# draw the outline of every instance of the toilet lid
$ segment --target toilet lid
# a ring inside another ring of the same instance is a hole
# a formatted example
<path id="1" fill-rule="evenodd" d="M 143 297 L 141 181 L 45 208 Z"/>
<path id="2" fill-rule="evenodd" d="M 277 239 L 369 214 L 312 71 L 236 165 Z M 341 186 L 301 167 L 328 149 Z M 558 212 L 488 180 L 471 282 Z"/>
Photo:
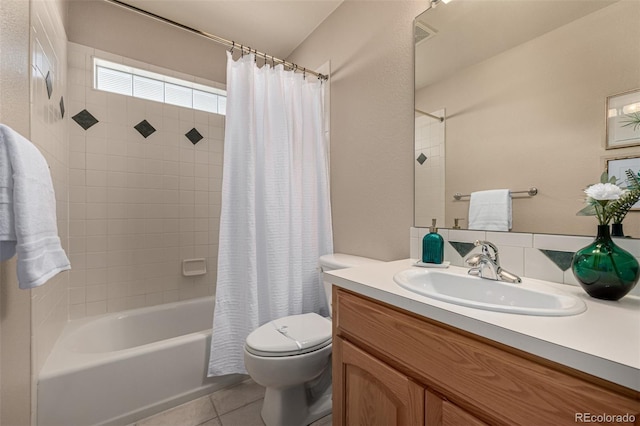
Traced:
<path id="1" fill-rule="evenodd" d="M 298 355 L 317 350 L 331 343 L 332 326 L 330 320 L 315 313 L 309 313 L 280 318 L 267 323 L 250 333 L 246 340 L 246 350 L 255 355 L 272 357 Z"/>

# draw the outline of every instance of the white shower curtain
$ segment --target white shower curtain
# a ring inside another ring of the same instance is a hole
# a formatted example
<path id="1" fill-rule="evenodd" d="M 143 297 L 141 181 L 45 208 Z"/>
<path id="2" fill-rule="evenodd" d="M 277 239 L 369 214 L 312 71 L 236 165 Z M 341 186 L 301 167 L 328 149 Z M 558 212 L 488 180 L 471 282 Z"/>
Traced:
<path id="1" fill-rule="evenodd" d="M 222 198 L 216 296 L 209 368 L 209 376 L 246 372 L 243 358 L 244 342 L 249 333 L 270 320 L 289 315 L 311 312 L 327 312 L 318 264 L 319 255 L 333 252 L 329 193 L 328 148 L 323 116 L 324 84 L 306 81 L 302 74 L 284 70 L 282 66 L 257 68 L 253 55 L 247 55 L 236 61 L 227 52 L 227 111 L 225 133 Z"/>

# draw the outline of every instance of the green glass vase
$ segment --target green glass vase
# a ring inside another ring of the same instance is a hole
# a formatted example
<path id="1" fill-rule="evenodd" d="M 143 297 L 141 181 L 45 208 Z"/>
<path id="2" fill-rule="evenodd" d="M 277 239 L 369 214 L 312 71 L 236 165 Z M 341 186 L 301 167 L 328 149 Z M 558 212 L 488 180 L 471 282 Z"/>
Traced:
<path id="1" fill-rule="evenodd" d="M 572 271 L 579 283 L 589 296 L 600 299 L 609 300 L 619 300 L 633 289 L 640 276 L 640 267 L 634 256 L 616 245 L 611 238 L 608 225 L 599 225 L 597 235 L 593 243 L 575 253 L 572 263 Z"/>

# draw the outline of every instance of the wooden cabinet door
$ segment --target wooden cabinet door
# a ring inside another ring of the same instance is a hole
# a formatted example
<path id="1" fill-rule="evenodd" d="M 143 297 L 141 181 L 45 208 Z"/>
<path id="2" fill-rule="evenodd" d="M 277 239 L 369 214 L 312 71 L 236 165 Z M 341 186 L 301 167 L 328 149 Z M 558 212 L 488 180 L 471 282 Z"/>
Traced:
<path id="1" fill-rule="evenodd" d="M 447 401 L 443 401 L 443 426 L 487 426 L 486 424 L 460 408 L 453 404 Z"/>
<path id="2" fill-rule="evenodd" d="M 335 426 L 409 426 L 424 425 L 424 388 L 404 375 L 359 348 L 340 338 L 336 338 L 333 347 L 334 413 L 338 414 L 333 419 Z"/>
<path id="3" fill-rule="evenodd" d="M 426 426 L 486 426 L 488 425 L 464 410 L 429 390 L 426 390 Z"/>

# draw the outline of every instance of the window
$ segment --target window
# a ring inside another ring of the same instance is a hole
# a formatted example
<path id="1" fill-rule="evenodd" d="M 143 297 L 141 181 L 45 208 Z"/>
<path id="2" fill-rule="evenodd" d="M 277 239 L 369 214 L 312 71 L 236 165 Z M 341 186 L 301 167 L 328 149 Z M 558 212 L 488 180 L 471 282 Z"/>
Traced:
<path id="1" fill-rule="evenodd" d="M 223 115 L 226 115 L 226 92 L 223 90 L 178 79 L 171 77 L 99 59 L 94 57 L 94 87 L 99 90 L 185 107 Z"/>

